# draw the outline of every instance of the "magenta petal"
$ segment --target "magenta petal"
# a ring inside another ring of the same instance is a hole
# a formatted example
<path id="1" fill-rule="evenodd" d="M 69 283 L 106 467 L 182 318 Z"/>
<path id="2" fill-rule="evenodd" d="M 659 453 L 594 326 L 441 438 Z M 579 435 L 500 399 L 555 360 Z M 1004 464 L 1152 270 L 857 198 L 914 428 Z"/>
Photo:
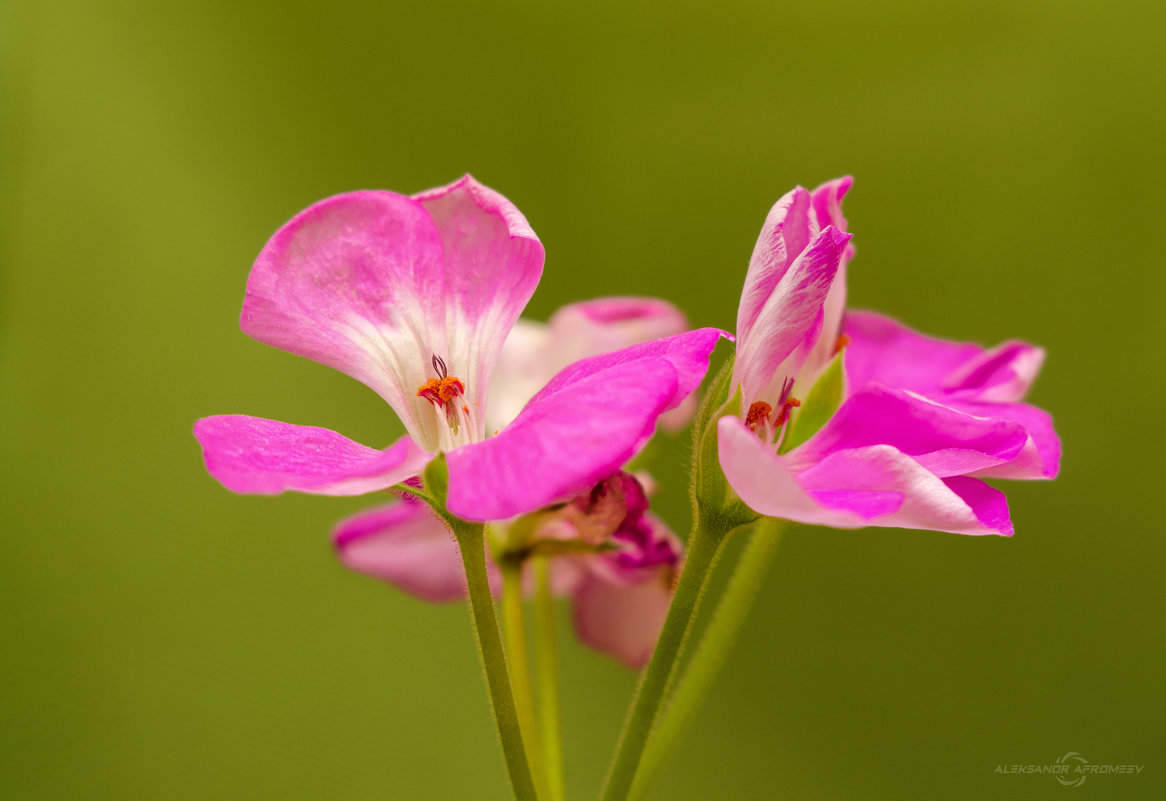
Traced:
<path id="1" fill-rule="evenodd" d="M 333 538 L 339 559 L 348 568 L 394 585 L 408 593 L 425 601 L 442 602 L 458 600 L 465 596 L 466 582 L 457 543 L 449 531 L 423 503 L 401 502 L 365 511 L 344 520 L 334 529 Z M 488 566 L 496 574 L 498 569 L 488 560 Z M 498 580 L 492 575 L 492 585 Z"/>
<path id="2" fill-rule="evenodd" d="M 856 389 L 875 381 L 894 387 L 932 394 L 943 391 L 945 382 L 963 366 L 981 356 L 984 350 L 977 345 L 939 340 L 922 335 L 892 319 L 873 312 L 847 311 L 843 332 L 851 339 L 843 355 L 848 386 Z"/>
<path id="3" fill-rule="evenodd" d="M 573 605 L 573 614 L 578 637 L 588 646 L 608 654 L 635 670 L 642 667 L 650 657 L 660 633 L 672 598 L 670 582 L 671 569 L 657 570 L 648 580 L 636 583 L 609 581 L 594 575 L 589 576 L 576 592 Z"/>
<path id="4" fill-rule="evenodd" d="M 960 475 L 1001 465 L 1016 457 L 1025 446 L 1027 435 L 1023 427 L 1010 419 L 973 416 L 919 396 L 872 383 L 849 397 L 821 430 L 789 455 L 790 461 L 803 468 L 816 463 L 833 452 L 879 444 L 888 444 L 910 456 L 938 476 Z"/>
<path id="5" fill-rule="evenodd" d="M 842 200 L 853 184 L 853 178 L 849 176 L 843 176 L 816 187 L 811 193 L 813 209 L 817 217 L 818 223 L 821 228 L 832 225 L 842 232 L 847 232 L 847 221 L 842 212 L 841 206 Z"/>
<path id="6" fill-rule="evenodd" d="M 1061 457 L 1061 443 L 1053 425 L 1052 417 L 1042 409 L 1023 403 L 979 403 L 952 401 L 951 406 L 973 415 L 988 416 L 1011 421 L 1022 426 L 1028 436 L 1024 449 L 1008 463 L 978 471 L 976 476 L 1015 479 L 1052 479 L 1058 475 Z"/>
<path id="7" fill-rule="evenodd" d="M 831 226 L 823 230 L 793 262 L 784 274 L 746 332 L 739 334 L 735 373 L 742 390 L 745 407 L 762 396 L 774 402 L 786 377 L 796 376 L 819 334 L 823 319 L 823 305 L 834 281 L 846 246 L 851 238 Z"/>
<path id="8" fill-rule="evenodd" d="M 846 489 L 853 491 L 876 491 L 901 493 L 903 500 L 899 510 L 872 520 L 871 525 L 932 530 L 974 535 L 991 534 L 1012 535 L 1002 494 L 979 481 L 965 477 L 939 478 L 912 458 L 886 444 L 833 453 L 797 477 L 809 490 Z"/>
<path id="9" fill-rule="evenodd" d="M 971 396 L 978 400 L 996 402 L 1015 402 L 1024 397 L 1037 376 L 1045 358 L 1044 349 L 1013 340 L 984 353 L 963 365 L 945 381 L 945 389 L 953 393 Z"/>
<path id="10" fill-rule="evenodd" d="M 448 509 L 463 519 L 481 521 L 506 519 L 576 495 L 618 470 L 654 431 L 657 418 L 677 394 L 677 372 L 667 360 L 641 360 L 620 364 L 584 377 L 549 394 L 540 393 L 503 432 L 483 442 L 463 446 L 447 454 L 449 477 Z"/>
<path id="11" fill-rule="evenodd" d="M 224 415 L 199 419 L 194 425 L 194 434 L 202 447 L 208 471 L 227 488 L 238 493 L 276 494 L 289 490 L 328 495 L 358 495 L 389 487 L 421 472 L 431 457 L 406 436 L 381 452 L 358 444 L 329 429 L 295 425 L 243 415 Z"/>
<path id="12" fill-rule="evenodd" d="M 903 499 L 894 487 L 866 487 L 840 482 L 814 487 L 812 492 L 805 489 L 786 461 L 765 444 L 736 417 L 728 416 L 718 420 L 718 450 L 721 467 L 730 485 L 745 504 L 760 514 L 810 524 L 824 525 L 841 528 L 853 528 L 868 525 L 872 519 L 887 515 L 899 509 Z"/>

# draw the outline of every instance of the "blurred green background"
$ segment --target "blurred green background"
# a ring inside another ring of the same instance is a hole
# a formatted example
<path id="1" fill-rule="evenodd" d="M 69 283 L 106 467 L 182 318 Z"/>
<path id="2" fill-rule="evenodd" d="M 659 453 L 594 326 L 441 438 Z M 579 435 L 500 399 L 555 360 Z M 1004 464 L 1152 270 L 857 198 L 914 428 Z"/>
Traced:
<path id="1" fill-rule="evenodd" d="M 521 4 L 12 2 L 1 5 L 0 216 L 0 496 L 0 796 L 13 799 L 503 799 L 508 794 L 464 607 L 430 607 L 338 567 L 327 531 L 362 499 L 234 497 L 206 476 L 190 428 L 196 416 L 240 412 L 333 428 L 366 443 L 387 445 L 400 427 L 376 395 L 341 374 L 248 340 L 236 325 L 247 271 L 266 238 L 296 211 L 331 193 L 374 186 L 412 193 L 470 171 L 521 207 L 548 249 L 546 273 L 527 313 L 542 320 L 565 301 L 609 294 L 656 294 L 682 305 L 694 324 L 732 327 L 744 268 L 766 210 L 787 189 L 852 172 L 857 182 L 845 205 L 859 250 L 849 281 L 853 306 L 880 308 L 931 334 L 990 343 L 1018 336 L 1047 346 L 1050 358 L 1032 399 L 1054 412 L 1067 452 L 1059 481 L 1007 486 L 1017 533 L 1012 540 L 893 530 L 800 530 L 790 537 L 725 672 L 654 796 L 673 799 L 1166 798 L 1162 529 L 1150 508 L 1162 497 L 1162 231 L 1166 89 L 1161 2 L 826 3 L 594 3 L 575 8 Z M 565 645 L 568 794 L 583 800 L 597 792 L 635 677 L 571 641 Z M 1052 777 L 994 775 L 997 764 L 1048 763 L 1070 750 L 1098 763 L 1144 763 L 1142 775 L 1091 778 L 1080 789 L 1061 788 Z M 660 509 L 679 531 L 687 527 L 679 438 L 662 450 Z"/>

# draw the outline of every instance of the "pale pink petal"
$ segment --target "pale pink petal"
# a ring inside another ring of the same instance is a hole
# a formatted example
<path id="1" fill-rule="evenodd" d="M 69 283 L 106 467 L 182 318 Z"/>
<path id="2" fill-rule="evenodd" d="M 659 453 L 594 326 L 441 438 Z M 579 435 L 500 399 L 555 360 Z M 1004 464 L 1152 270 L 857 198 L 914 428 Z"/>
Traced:
<path id="1" fill-rule="evenodd" d="M 414 395 L 429 375 L 431 354 L 446 355 L 444 259 L 440 232 L 423 206 L 411 198 L 385 191 L 362 191 L 332 197 L 314 204 L 279 229 L 261 251 L 250 274 L 241 319 L 242 329 L 255 339 L 341 370 L 371 387 L 393 407 L 414 439 L 432 445 L 436 419 L 421 420 L 428 404 Z"/>
<path id="2" fill-rule="evenodd" d="M 721 467 L 729 484 L 745 504 L 760 514 L 804 523 L 843 528 L 854 528 L 875 524 L 874 520 L 895 512 L 903 502 L 903 496 L 894 488 L 864 487 L 844 483 L 810 487 L 817 493 L 812 493 L 802 486 L 798 477 L 786 462 L 735 417 L 727 416 L 718 420 L 718 450 Z"/>
<path id="3" fill-rule="evenodd" d="M 454 601 L 466 597 L 466 581 L 458 546 L 452 534 L 425 504 L 406 501 L 364 511 L 339 523 L 332 534 L 339 560 L 350 569 L 389 583 L 420 599 L 432 602 Z M 500 585 L 499 571 L 491 560 L 486 560 L 492 587 L 497 592 Z"/>
<path id="4" fill-rule="evenodd" d="M 807 247 L 820 230 L 812 211 L 812 199 L 810 193 L 798 186 L 777 201 L 768 213 L 751 256 L 739 304 L 736 329 L 739 339 L 744 340 L 748 338 L 759 315 L 793 262 Z"/>
<path id="5" fill-rule="evenodd" d="M 959 477 L 940 478 L 913 459 L 887 444 L 833 453 L 818 464 L 798 475 L 799 482 L 809 490 L 882 491 L 902 494 L 902 504 L 897 510 L 870 520 L 869 525 L 932 530 L 974 535 L 987 534 L 1011 535 L 1012 531 L 1003 494 L 974 479 Z"/>
<path id="6" fill-rule="evenodd" d="M 508 334 L 539 283 L 544 261 L 544 248 L 521 212 L 505 197 L 467 175 L 455 182 L 413 196 L 429 212 L 439 231 L 445 254 L 444 289 L 449 371 L 466 381 L 467 393 L 475 396 L 483 410 L 488 408 L 487 399 L 491 373 Z"/>
<path id="7" fill-rule="evenodd" d="M 244 331 L 256 339 L 340 369 L 374 388 L 398 413 L 410 434 L 427 448 L 436 449 L 444 424 L 442 414 L 415 392 L 434 373 L 433 356 L 443 359 L 450 374 L 462 380 L 472 422 L 463 436 L 468 440 L 483 435 L 480 410 L 484 407 L 490 371 L 508 331 L 538 282 L 543 258 L 543 248 L 520 214 L 504 198 L 467 177 L 454 184 L 411 198 L 385 191 L 356 192 L 323 200 L 296 216 L 273 236 L 260 254 L 250 275 L 241 321 Z"/>
<path id="8" fill-rule="evenodd" d="M 238 493 L 276 494 L 289 490 L 328 495 L 358 495 L 390 487 L 420 473 L 431 457 L 406 436 L 381 452 L 358 444 L 329 429 L 295 425 L 243 415 L 225 415 L 203 418 L 195 422 L 194 435 L 202 447 L 207 470 L 227 488 Z"/>
<path id="9" fill-rule="evenodd" d="M 788 459 L 795 470 L 804 469 L 820 461 L 832 452 L 880 444 L 888 444 L 910 456 L 939 477 L 964 474 L 1005 464 L 1020 454 L 1027 440 L 1025 428 L 1011 420 L 992 416 L 977 416 L 953 409 L 921 396 L 875 383 L 867 385 L 847 399 L 823 428 L 802 445 L 790 452 Z M 991 407 L 985 409 L 986 415 L 991 415 Z"/>
<path id="10" fill-rule="evenodd" d="M 487 420 L 489 430 L 500 429 L 516 417 L 521 408 L 558 372 L 575 361 L 652 340 L 679 334 L 688 330 L 687 320 L 680 310 L 665 301 L 649 298 L 614 297 L 569 304 L 554 313 L 546 325 L 519 319 L 505 342 L 493 375 Z M 690 396 L 681 408 L 668 412 L 661 421 L 664 426 L 674 428 L 684 425 L 694 411 L 695 397 Z"/>
<path id="11" fill-rule="evenodd" d="M 698 386 L 708 366 L 708 357 L 723 332 L 715 329 L 704 329 L 583 360 L 566 368 L 532 399 L 510 426 L 495 437 L 447 453 L 449 476 L 448 510 L 462 518 L 477 521 L 506 519 L 578 495 L 620 468 L 653 433 L 659 415 L 678 404 Z"/>
<path id="12" fill-rule="evenodd" d="M 573 613 L 576 630 L 580 640 L 590 647 L 608 654 L 633 669 L 642 667 L 649 659 L 657 641 L 672 598 L 672 569 L 656 569 L 648 579 L 637 583 L 612 582 L 594 575 L 588 576 L 574 596 Z"/>
<path id="13" fill-rule="evenodd" d="M 819 337 L 823 320 L 823 305 L 833 282 L 850 236 L 831 226 L 823 230 L 792 263 L 782 276 L 746 333 L 740 335 L 734 371 L 742 390 L 742 401 L 746 409 L 754 400 L 765 399 L 773 405 L 786 378 L 795 377 Z"/>

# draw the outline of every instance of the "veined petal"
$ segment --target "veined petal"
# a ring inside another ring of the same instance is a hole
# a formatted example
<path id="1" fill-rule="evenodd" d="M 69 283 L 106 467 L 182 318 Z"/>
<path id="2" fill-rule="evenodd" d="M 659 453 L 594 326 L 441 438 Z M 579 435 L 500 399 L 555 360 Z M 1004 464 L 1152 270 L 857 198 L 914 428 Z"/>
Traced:
<path id="1" fill-rule="evenodd" d="M 340 561 L 350 569 L 389 583 L 422 600 L 439 603 L 465 598 L 466 582 L 458 546 L 453 536 L 425 504 L 403 500 L 396 503 L 368 510 L 341 521 L 334 530 L 333 539 Z M 501 584 L 498 570 L 491 559 L 486 561 L 492 589 L 497 593 Z"/>
<path id="2" fill-rule="evenodd" d="M 671 586 L 672 568 L 662 568 L 652 571 L 648 579 L 637 583 L 610 582 L 594 574 L 588 576 L 576 592 L 573 603 L 573 614 L 577 635 L 588 646 L 608 654 L 633 669 L 641 668 L 649 659 L 657 641 L 672 598 Z"/>
<path id="3" fill-rule="evenodd" d="M 940 478 L 909 456 L 887 444 L 835 452 L 797 477 L 803 486 L 813 491 L 845 489 L 852 491 L 878 491 L 900 493 L 903 503 L 896 511 L 871 519 L 870 525 L 932 530 L 974 535 L 999 534 L 1009 536 L 1013 533 L 1003 493 L 975 479 L 964 477 Z"/>
<path id="4" fill-rule="evenodd" d="M 426 209 L 416 200 L 386 191 L 363 191 L 335 196 L 312 205 L 279 229 L 260 253 L 249 276 L 241 319 L 243 331 L 259 341 L 331 366 L 365 383 L 383 397 L 399 415 L 412 437 L 433 446 L 435 418 L 414 392 L 427 379 L 431 353 L 446 353 L 444 257 L 440 233 Z"/>
<path id="5" fill-rule="evenodd" d="M 810 193 L 798 186 L 777 201 L 767 215 L 750 260 L 739 305 L 736 328 L 738 337 L 743 341 L 749 337 L 758 317 L 792 263 L 806 248 L 821 228 L 812 212 L 812 199 Z"/>
<path id="6" fill-rule="evenodd" d="M 238 493 L 275 494 L 288 490 L 327 495 L 358 495 L 390 487 L 420 473 L 431 457 L 406 436 L 381 452 L 358 444 L 329 429 L 295 425 L 243 415 L 223 415 L 199 419 L 194 425 L 194 434 L 202 447 L 207 470 L 228 489 Z"/>
<path id="7" fill-rule="evenodd" d="M 786 378 L 795 377 L 819 337 L 823 320 L 823 305 L 834 281 L 850 236 L 831 226 L 823 230 L 791 264 L 775 287 L 746 334 L 740 335 L 734 371 L 742 390 L 742 402 L 746 408 L 756 400 L 766 397 L 772 404 Z"/>
<path id="8" fill-rule="evenodd" d="M 978 416 L 954 409 L 918 395 L 877 384 L 867 385 L 848 398 L 820 431 L 787 456 L 795 470 L 806 469 L 834 452 L 880 444 L 891 445 L 940 477 L 965 474 L 1006 464 L 1020 454 L 1027 440 L 1025 429 L 1014 421 L 992 415 Z"/>
<path id="9" fill-rule="evenodd" d="M 651 298 L 611 297 L 569 304 L 556 311 L 546 325 L 519 319 L 503 347 L 491 385 L 491 400 L 488 412 L 488 429 L 499 429 L 516 417 L 521 408 L 558 372 L 576 361 L 648 341 L 680 334 L 688 329 L 687 319 L 679 309 L 666 301 Z M 683 407 L 665 414 L 661 424 L 674 428 L 684 425 L 691 416 L 695 398 L 689 397 Z"/>
<path id="10" fill-rule="evenodd" d="M 508 334 L 539 283 L 544 261 L 544 247 L 520 211 L 504 196 L 467 175 L 449 185 L 422 192 L 413 197 L 429 212 L 440 234 L 445 253 L 444 296 L 449 370 L 467 382 L 467 393 L 486 410 L 491 374 Z"/>
<path id="11" fill-rule="evenodd" d="M 847 232 L 847 221 L 842 212 L 841 206 L 842 200 L 853 184 L 853 178 L 849 176 L 844 176 L 824 183 L 814 189 L 811 194 L 813 208 L 817 218 L 818 225 L 822 228 L 832 225 L 842 232 Z M 850 258 L 852 254 L 848 252 L 846 259 Z"/>
<path id="12" fill-rule="evenodd" d="M 1044 362 L 1045 350 L 1020 341 L 1010 341 L 988 351 L 964 364 L 946 379 L 944 386 L 951 393 L 969 396 L 979 401 L 1000 402 L 1017 402 L 1026 395 Z"/>
<path id="13" fill-rule="evenodd" d="M 480 521 L 506 519 L 579 494 L 613 473 L 631 457 L 653 432 L 658 418 L 666 410 L 676 407 L 698 386 L 708 367 L 708 357 L 724 332 L 716 329 L 702 329 L 578 361 L 557 374 L 527 405 L 507 429 L 484 442 L 464 446 L 448 453 L 449 484 L 448 509 L 461 518 Z"/>
<path id="14" fill-rule="evenodd" d="M 822 329 L 799 377 L 809 387 L 821 371 L 834 357 L 845 311 L 847 292 L 847 267 L 855 252 L 854 243 L 848 242 L 836 274 L 823 305 Z M 812 202 L 819 226 L 823 229 L 831 225 L 843 233 L 847 232 L 847 219 L 843 216 L 841 207 L 842 199 L 854 181 L 849 175 L 820 185 L 812 193 Z"/>
<path id="15" fill-rule="evenodd" d="M 480 438 L 489 375 L 505 336 L 538 282 L 543 258 L 543 248 L 518 211 L 501 196 L 468 178 L 412 198 L 390 192 L 366 191 L 336 196 L 313 205 L 282 227 L 263 248 L 249 277 L 241 322 L 245 332 L 261 341 L 337 368 L 369 385 L 395 409 L 411 435 L 429 449 L 436 449 L 442 413 L 415 393 L 433 375 L 432 356 L 438 356 L 464 385 L 466 404 L 477 424 L 463 435 L 467 440 Z"/>
<path id="16" fill-rule="evenodd" d="M 903 495 L 894 489 L 841 484 L 832 486 L 814 486 L 812 492 L 804 488 L 787 462 L 764 443 L 735 416 L 725 416 L 718 421 L 718 452 L 720 464 L 729 484 L 747 506 L 761 514 L 809 524 L 824 525 L 839 528 L 851 528 L 880 524 L 873 522 L 897 511 L 903 503 Z"/>

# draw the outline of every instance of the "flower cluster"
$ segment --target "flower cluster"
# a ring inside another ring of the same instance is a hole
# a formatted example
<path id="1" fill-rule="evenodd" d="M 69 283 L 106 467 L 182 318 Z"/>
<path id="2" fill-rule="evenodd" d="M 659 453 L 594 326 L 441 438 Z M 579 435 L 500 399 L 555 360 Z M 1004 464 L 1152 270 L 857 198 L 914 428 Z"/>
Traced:
<path id="1" fill-rule="evenodd" d="M 785 521 L 845 528 L 884 526 L 974 534 L 1013 534 L 1006 496 L 984 479 L 1049 479 L 1058 473 L 1061 447 L 1049 414 L 1022 401 L 1045 358 L 1040 348 L 1013 340 L 993 348 L 928 338 L 883 315 L 846 309 L 846 275 L 855 251 L 842 209 L 850 178 L 789 192 L 770 209 L 747 267 L 734 336 L 715 328 L 690 329 L 686 316 L 665 300 L 607 297 L 564 306 L 546 324 L 519 319 L 543 272 L 544 248 L 523 215 L 505 197 L 467 177 L 411 197 L 381 190 L 338 195 L 311 206 L 280 228 L 261 251 L 249 276 L 240 324 L 247 335 L 340 370 L 376 391 L 400 418 L 407 434 L 384 449 L 369 448 L 330 430 L 241 415 L 203 417 L 193 427 L 210 473 L 230 490 L 245 493 L 378 494 L 381 502 L 338 524 L 332 537 L 341 563 L 429 602 L 470 599 L 511 781 L 518 798 L 561 797 L 561 760 L 542 755 L 539 740 L 558 743 L 554 731 L 535 733 L 521 613 L 525 594 L 551 622 L 553 597 L 569 598 L 579 639 L 633 668 L 648 665 L 605 789 L 604 801 L 629 798 L 649 779 L 662 748 L 648 749 L 649 738 L 676 729 L 657 720 L 665 695 L 672 693 L 666 717 L 709 683 L 673 673 L 722 543 L 731 532 Z M 648 507 L 652 478 L 628 466 L 660 428 L 676 431 L 693 421 L 693 531 L 684 545 Z M 727 589 L 706 641 L 728 643 L 762 571 L 753 564 Z M 711 355 L 720 341 L 732 342 L 731 366 L 707 389 L 700 414 L 693 414 Z M 721 657 L 696 649 L 688 673 L 711 676 Z M 508 642 L 504 656 L 493 611 L 495 596 L 502 594 Z M 539 704 L 555 704 L 555 678 L 548 680 Z M 538 672 L 554 674 L 555 658 L 546 658 Z M 538 653 L 554 652 L 544 637 Z"/>

